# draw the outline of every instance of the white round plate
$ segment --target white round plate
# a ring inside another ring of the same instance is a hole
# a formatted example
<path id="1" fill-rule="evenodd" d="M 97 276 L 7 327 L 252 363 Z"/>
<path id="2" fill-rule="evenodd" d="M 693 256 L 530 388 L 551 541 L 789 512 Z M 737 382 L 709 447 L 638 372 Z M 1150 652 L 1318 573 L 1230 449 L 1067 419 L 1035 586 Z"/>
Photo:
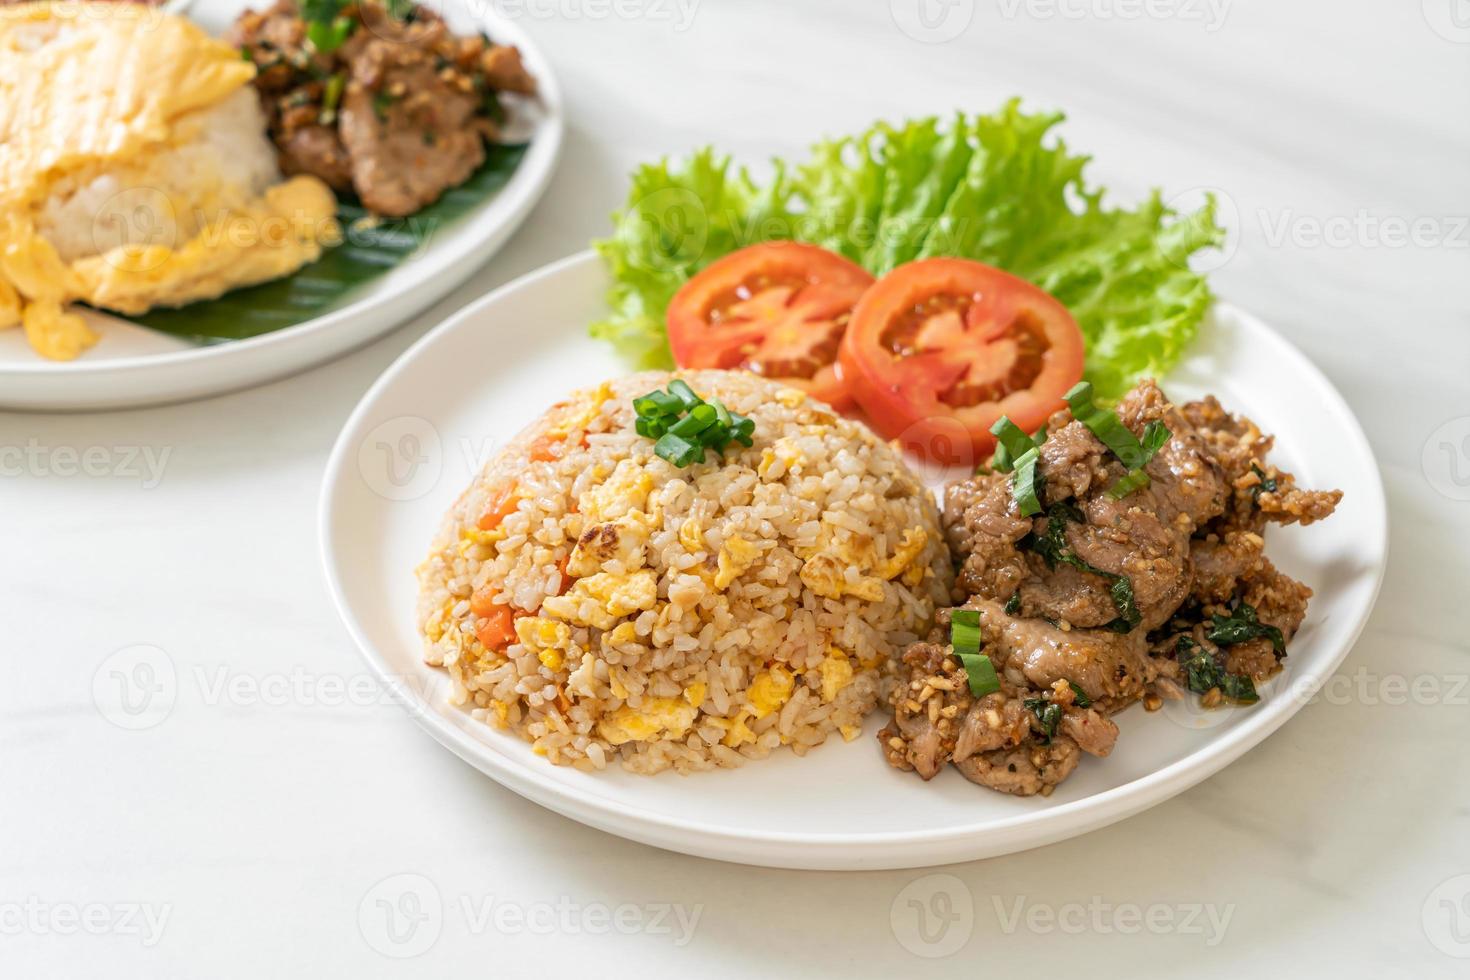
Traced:
<path id="1" fill-rule="evenodd" d="M 454 0 L 426 0 L 458 32 L 484 31 L 497 41 L 517 45 L 540 88 L 537 98 L 517 103 L 522 110 L 510 137 L 531 144 L 506 186 L 471 213 L 436 231 L 418 254 L 354 291 L 337 308 L 303 323 L 251 339 L 201 346 L 102 313 L 84 313 L 101 335 L 99 343 L 72 362 L 50 362 L 32 351 L 20 329 L 0 330 L 0 408 L 32 410 L 96 410 L 172 402 L 234 390 L 302 370 L 372 340 L 424 310 L 461 284 L 509 238 L 547 188 L 560 152 L 565 123 L 560 90 L 548 60 L 520 27 L 497 11 L 496 5 Z M 243 9 L 268 7 L 270 0 L 183 0 L 188 16 L 218 36 Z"/>
<path id="2" fill-rule="evenodd" d="M 1347 494 L 1333 518 L 1310 528 L 1272 528 L 1267 539 L 1271 559 L 1317 591 L 1282 675 L 1264 687 L 1261 704 L 1206 713 L 1181 702 L 1151 715 L 1136 707 L 1117 716 L 1123 734 L 1109 759 L 1087 758 L 1051 798 L 1015 799 L 973 786 L 951 768 L 929 783 L 887 766 L 873 736 L 884 722 L 875 710 L 859 740 L 830 742 L 802 758 L 784 752 L 734 771 L 643 777 L 610 770 L 597 775 L 550 765 L 521 740 L 482 725 L 447 703 L 445 677 L 422 664 L 414 619 L 414 574 L 444 513 L 490 452 L 566 392 L 625 372 L 609 348 L 586 337 L 586 324 L 604 314 L 605 275 L 596 256 L 584 252 L 495 291 L 434 330 L 403 355 L 366 395 L 347 423 L 328 464 L 320 506 L 321 549 L 331 593 L 352 636 L 373 668 L 396 689 L 423 728 L 456 754 L 517 793 L 574 819 L 647 844 L 718 859 L 788 868 L 853 869 L 916 867 L 999 855 L 1056 841 L 1107 825 L 1169 798 L 1221 769 L 1277 729 L 1336 668 L 1358 635 L 1375 600 L 1386 560 L 1386 512 L 1378 471 L 1358 423 L 1333 387 L 1303 355 L 1254 317 L 1228 306 L 1218 307 L 1185 363 L 1165 380 L 1176 399 L 1212 392 L 1278 436 L 1276 460 L 1309 487 L 1342 488 Z"/>

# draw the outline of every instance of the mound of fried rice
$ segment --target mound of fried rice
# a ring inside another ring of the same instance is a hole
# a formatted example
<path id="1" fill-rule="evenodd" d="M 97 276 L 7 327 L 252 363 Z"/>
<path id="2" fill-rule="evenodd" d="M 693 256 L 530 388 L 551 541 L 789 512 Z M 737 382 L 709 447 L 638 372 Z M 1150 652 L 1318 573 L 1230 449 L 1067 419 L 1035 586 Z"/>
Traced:
<path id="1" fill-rule="evenodd" d="M 680 372 L 697 394 L 755 419 L 754 441 L 682 470 L 654 455 L 652 440 L 635 434 L 633 399 L 668 384 L 671 374 L 644 373 L 578 392 L 554 406 L 494 457 L 452 507 L 419 573 L 419 615 L 428 662 L 449 672 L 453 700 L 490 725 L 516 732 L 553 763 L 600 771 L 615 759 L 637 773 L 736 767 L 785 745 L 801 756 L 835 732 L 856 739 L 890 657 L 926 632 L 937 604 L 946 602 L 952 578 L 933 499 L 895 449 L 803 392 L 742 372 Z"/>

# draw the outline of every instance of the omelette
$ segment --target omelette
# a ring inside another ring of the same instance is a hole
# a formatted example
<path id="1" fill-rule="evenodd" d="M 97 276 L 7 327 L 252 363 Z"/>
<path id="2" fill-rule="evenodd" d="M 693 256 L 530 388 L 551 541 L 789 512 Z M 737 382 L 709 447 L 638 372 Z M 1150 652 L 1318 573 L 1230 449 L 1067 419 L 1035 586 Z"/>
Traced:
<path id="1" fill-rule="evenodd" d="M 73 359 L 97 341 L 97 336 L 68 305 L 78 302 L 128 315 L 213 298 L 231 289 L 285 276 L 313 260 L 341 238 L 332 191 L 314 176 L 282 179 L 253 86 L 255 65 L 187 20 L 144 7 L 68 0 L 0 7 L 0 199 L 0 328 L 20 326 L 39 355 L 56 360 Z"/>

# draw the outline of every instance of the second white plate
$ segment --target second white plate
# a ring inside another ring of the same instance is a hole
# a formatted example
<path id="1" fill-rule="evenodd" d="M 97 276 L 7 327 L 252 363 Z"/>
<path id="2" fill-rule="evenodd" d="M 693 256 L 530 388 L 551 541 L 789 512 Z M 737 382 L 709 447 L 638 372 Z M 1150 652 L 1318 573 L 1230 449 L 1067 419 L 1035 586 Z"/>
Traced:
<path id="1" fill-rule="evenodd" d="M 435 6 L 455 30 L 471 33 L 483 30 L 498 42 L 517 45 L 540 90 L 518 121 L 515 139 L 530 142 L 525 155 L 506 185 L 474 211 L 435 233 L 419 253 L 356 290 L 343 305 L 311 320 L 258 337 L 201 347 L 116 317 L 90 314 L 103 339 L 75 361 L 47 362 L 29 347 L 21 329 L 0 330 L 0 408 L 39 410 L 92 410 L 155 404 L 205 396 L 256 384 L 306 368 L 370 341 L 432 305 L 462 283 L 506 241 L 529 213 L 551 180 L 563 138 L 564 118 L 560 89 L 547 58 L 517 24 L 497 12 L 493 4 L 477 5 L 454 0 Z M 186 15 L 218 36 L 244 8 L 268 6 L 268 0 L 194 0 Z"/>
<path id="2" fill-rule="evenodd" d="M 423 558 L 440 517 L 490 453 L 567 391 L 626 371 L 609 350 L 586 336 L 586 324 L 603 315 L 606 280 L 598 259 L 586 252 L 515 282 L 463 311 L 411 347 L 367 394 L 346 425 L 327 467 L 320 512 L 322 554 L 330 588 L 345 623 L 370 664 L 400 694 L 423 728 L 452 751 L 519 794 L 585 823 L 644 843 L 714 858 L 789 868 L 864 869 L 925 866 L 1013 852 L 1087 832 L 1155 805 L 1215 773 L 1280 727 L 1342 660 L 1365 622 L 1378 591 L 1386 556 L 1386 514 L 1378 471 L 1359 425 L 1336 391 L 1304 356 L 1258 320 L 1229 306 L 1218 307 L 1187 361 L 1164 381 L 1176 399 L 1212 392 L 1278 436 L 1275 459 L 1308 486 L 1345 489 L 1344 503 L 1330 520 L 1310 528 L 1271 529 L 1267 543 L 1272 560 L 1313 587 L 1317 594 L 1282 675 L 1264 687 L 1262 702 L 1250 708 L 1201 712 L 1193 699 L 1150 715 L 1138 708 L 1117 716 L 1123 734 L 1107 760 L 1087 759 L 1051 798 L 1015 799 L 981 789 L 949 770 L 929 784 L 886 766 L 872 737 L 882 723 L 875 711 L 860 740 L 823 746 L 801 759 L 786 752 L 734 771 L 640 778 L 621 771 L 590 774 L 550 765 L 516 737 L 488 729 L 447 703 L 444 676 L 422 664 L 414 619 L 414 567 Z"/>

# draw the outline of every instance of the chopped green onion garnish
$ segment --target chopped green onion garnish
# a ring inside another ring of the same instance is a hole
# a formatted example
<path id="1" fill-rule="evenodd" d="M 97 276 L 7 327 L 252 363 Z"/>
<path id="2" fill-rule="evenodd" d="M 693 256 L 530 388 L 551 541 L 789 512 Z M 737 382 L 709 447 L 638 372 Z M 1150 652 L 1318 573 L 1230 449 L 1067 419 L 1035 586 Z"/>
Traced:
<path id="1" fill-rule="evenodd" d="M 329 22 L 318 21 L 307 25 L 307 38 L 314 49 L 323 54 L 331 53 L 341 46 L 351 34 L 355 26 L 354 21 L 344 16 L 337 16 Z"/>
<path id="2" fill-rule="evenodd" d="M 986 654 L 956 654 L 966 671 L 970 691 L 973 697 L 980 698 L 1000 690 L 1000 683 L 992 661 Z"/>
<path id="3" fill-rule="evenodd" d="M 951 643 L 955 655 L 966 671 L 968 683 L 972 696 L 978 698 L 1000 690 L 1000 683 L 993 664 L 989 657 L 979 652 L 981 642 L 978 610 L 956 609 L 951 612 Z"/>
<path id="4" fill-rule="evenodd" d="M 1036 466 L 1039 460 L 1039 449 L 1046 439 L 1046 426 L 1042 427 L 1034 438 L 1029 436 L 1007 417 L 1003 416 L 989 430 L 999 441 L 992 460 L 992 467 L 999 472 L 1013 472 L 1013 495 L 1022 516 L 1034 516 L 1042 511 L 1036 480 Z"/>
<path id="5" fill-rule="evenodd" d="M 641 416 L 650 415 L 673 415 L 683 410 L 683 404 L 681 400 L 665 391 L 656 390 L 634 400 L 635 411 Z"/>
<path id="6" fill-rule="evenodd" d="M 990 432 L 997 437 L 998 443 L 993 460 L 993 469 L 1002 472 L 1010 472 L 1014 467 L 1015 461 L 1039 442 L 1035 441 L 1006 416 L 1002 416 L 991 428 Z"/>
<path id="7" fill-rule="evenodd" d="M 669 432 L 682 437 L 691 438 L 698 435 L 716 424 L 716 413 L 713 407 L 707 404 L 701 403 L 693 408 L 681 419 L 669 427 Z"/>
<path id="8" fill-rule="evenodd" d="M 980 648 L 979 611 L 970 609 L 954 609 L 951 614 L 950 633 L 952 645 L 957 653 L 978 653 Z"/>
<path id="9" fill-rule="evenodd" d="M 335 122 L 337 111 L 347 80 L 347 72 L 339 72 L 332 75 L 327 81 L 324 87 L 322 107 L 318 119 L 319 125 L 330 126 Z"/>
<path id="10" fill-rule="evenodd" d="M 723 452 L 732 440 L 751 447 L 755 425 L 752 419 L 729 411 L 719 400 L 703 401 L 683 380 L 672 380 L 666 391 L 654 391 L 632 400 L 636 413 L 635 429 L 640 435 L 657 440 L 654 453 L 677 466 L 686 466 L 703 461 L 707 450 Z"/>
<path id="11" fill-rule="evenodd" d="M 1016 460 L 1013 478 L 1013 495 L 1021 516 L 1034 516 L 1043 512 L 1037 485 L 1037 465 L 1040 453 L 1039 446 L 1027 450 Z"/>
<path id="12" fill-rule="evenodd" d="M 1139 469 L 1145 462 L 1141 445 L 1133 434 L 1112 411 L 1097 406 L 1093 401 L 1093 390 L 1090 382 L 1080 382 L 1067 392 L 1065 398 L 1075 419 L 1082 423 L 1102 442 L 1112 451 L 1128 470 Z"/>
<path id="13" fill-rule="evenodd" d="M 703 404 L 703 400 L 694 392 L 687 383 L 680 379 L 674 379 L 668 386 L 668 392 L 680 401 L 685 410 L 691 409 L 698 405 Z"/>
<path id="14" fill-rule="evenodd" d="M 1171 437 L 1171 432 L 1161 421 L 1153 420 L 1145 425 L 1141 447 L 1144 463 L 1121 478 L 1106 492 L 1109 497 L 1116 500 L 1122 499 L 1137 490 L 1149 485 L 1151 480 L 1143 466 L 1150 462 Z"/>
<path id="15" fill-rule="evenodd" d="M 670 432 L 659 438 L 655 444 L 654 450 L 656 455 L 678 467 L 684 467 L 702 461 L 705 455 L 705 447 L 700 443 L 692 441 Z"/>

